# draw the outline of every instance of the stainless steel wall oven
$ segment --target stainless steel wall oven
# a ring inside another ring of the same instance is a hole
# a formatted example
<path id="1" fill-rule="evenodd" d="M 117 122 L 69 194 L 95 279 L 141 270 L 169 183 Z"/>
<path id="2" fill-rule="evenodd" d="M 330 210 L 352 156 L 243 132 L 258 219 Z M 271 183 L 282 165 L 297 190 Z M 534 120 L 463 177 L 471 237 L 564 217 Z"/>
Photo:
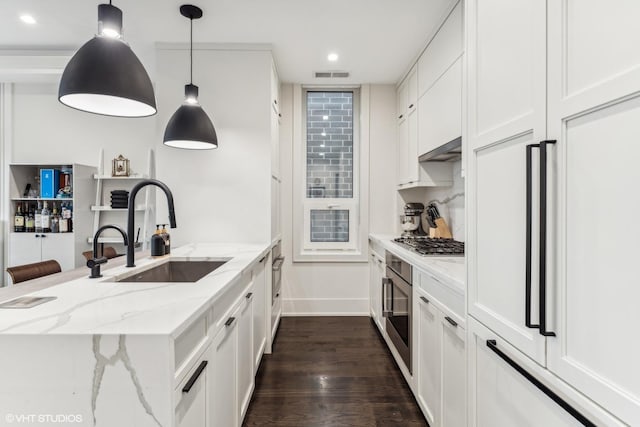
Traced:
<path id="1" fill-rule="evenodd" d="M 389 252 L 386 252 L 386 276 L 383 280 L 382 288 L 383 296 L 383 316 L 386 317 L 386 328 L 387 334 L 406 366 L 410 373 L 412 373 L 411 346 L 412 324 L 412 269 L 411 265 Z"/>

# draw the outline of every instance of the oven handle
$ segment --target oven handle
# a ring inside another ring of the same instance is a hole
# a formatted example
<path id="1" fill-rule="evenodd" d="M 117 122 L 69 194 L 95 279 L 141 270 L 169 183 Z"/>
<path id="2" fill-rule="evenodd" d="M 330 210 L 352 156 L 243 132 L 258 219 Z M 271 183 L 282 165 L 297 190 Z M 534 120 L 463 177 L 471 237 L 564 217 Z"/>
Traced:
<path id="1" fill-rule="evenodd" d="M 280 256 L 275 259 L 272 266 L 272 270 L 275 271 L 280 271 L 280 270 L 285 259 L 284 256 Z"/>
<path id="2" fill-rule="evenodd" d="M 388 307 L 392 304 L 387 304 L 390 300 L 390 294 L 389 290 L 393 283 L 390 278 L 384 277 L 382 280 L 382 305 L 383 317 L 390 317 L 392 314 L 392 306 L 389 310 Z"/>

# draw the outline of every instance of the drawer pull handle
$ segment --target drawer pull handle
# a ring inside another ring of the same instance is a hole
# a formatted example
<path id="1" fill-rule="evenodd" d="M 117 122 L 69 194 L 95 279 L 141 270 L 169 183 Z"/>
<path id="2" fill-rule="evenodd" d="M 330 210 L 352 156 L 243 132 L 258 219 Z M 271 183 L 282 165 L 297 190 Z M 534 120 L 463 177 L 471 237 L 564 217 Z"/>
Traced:
<path id="1" fill-rule="evenodd" d="M 402 119 L 403 117 L 402 113 L 401 115 L 399 115 L 398 119 Z"/>
<path id="2" fill-rule="evenodd" d="M 246 296 L 246 299 L 250 299 L 252 297 L 253 293 L 249 292 Z"/>
<path id="3" fill-rule="evenodd" d="M 550 389 L 498 348 L 496 340 L 487 340 L 486 345 L 495 353 L 509 365 L 562 408 L 577 420 L 585 426 L 590 427 L 595 427 L 597 426 Z"/>
<path id="4" fill-rule="evenodd" d="M 226 328 L 227 327 L 231 326 L 234 322 L 236 318 L 234 317 L 230 317 L 230 319 L 229 317 L 225 323 Z"/>
<path id="5" fill-rule="evenodd" d="M 280 295 L 280 293 L 277 293 L 276 296 L 277 299 Z"/>
<path id="6" fill-rule="evenodd" d="M 267 256 L 266 255 L 261 259 L 260 259 L 259 263 L 265 262 L 263 261 L 265 260 Z"/>
<path id="7" fill-rule="evenodd" d="M 449 323 L 454 327 L 457 327 L 458 325 L 458 323 L 448 316 L 445 316 L 445 320 Z"/>
<path id="8" fill-rule="evenodd" d="M 420 298 L 425 304 L 429 304 L 429 300 L 423 296 L 420 296 Z"/>
<path id="9" fill-rule="evenodd" d="M 410 109 L 413 108 L 414 104 L 410 104 L 408 108 Z"/>
<path id="10" fill-rule="evenodd" d="M 189 392 L 199 377 L 206 367 L 208 363 L 206 360 L 201 362 L 201 363 L 191 377 L 187 382 L 182 390 L 183 393 L 189 393 Z"/>

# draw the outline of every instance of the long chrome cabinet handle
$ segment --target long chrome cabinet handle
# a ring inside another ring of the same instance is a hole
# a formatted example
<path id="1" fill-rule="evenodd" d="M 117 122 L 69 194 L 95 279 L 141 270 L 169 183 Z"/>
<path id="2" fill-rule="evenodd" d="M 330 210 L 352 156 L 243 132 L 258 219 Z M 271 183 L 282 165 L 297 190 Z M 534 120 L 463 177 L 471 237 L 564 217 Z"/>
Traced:
<path id="1" fill-rule="evenodd" d="M 199 377 L 206 367 L 208 363 L 207 361 L 202 361 L 194 373 L 184 386 L 182 390 L 183 393 L 189 393 L 189 392 Z"/>
<path id="2" fill-rule="evenodd" d="M 525 265 L 526 269 L 525 274 L 525 325 L 529 328 L 539 328 L 540 324 L 533 324 L 531 317 L 531 298 L 532 262 L 532 212 L 533 208 L 532 195 L 532 152 L 533 148 L 539 148 L 540 144 L 530 144 L 526 146 L 526 260 Z"/>
<path id="3" fill-rule="evenodd" d="M 582 414 L 567 402 L 550 389 L 498 348 L 496 340 L 487 340 L 485 345 L 490 349 L 531 383 L 582 424 L 588 427 L 596 427 L 596 425 L 589 420 Z"/>
<path id="4" fill-rule="evenodd" d="M 556 144 L 555 140 L 540 141 L 540 218 L 539 269 L 539 279 L 540 283 L 539 290 L 539 318 L 539 325 L 540 334 L 544 336 L 556 336 L 555 333 L 546 329 L 546 272 L 547 268 L 546 263 L 546 245 L 547 223 L 547 151 L 546 153 L 547 144 Z"/>

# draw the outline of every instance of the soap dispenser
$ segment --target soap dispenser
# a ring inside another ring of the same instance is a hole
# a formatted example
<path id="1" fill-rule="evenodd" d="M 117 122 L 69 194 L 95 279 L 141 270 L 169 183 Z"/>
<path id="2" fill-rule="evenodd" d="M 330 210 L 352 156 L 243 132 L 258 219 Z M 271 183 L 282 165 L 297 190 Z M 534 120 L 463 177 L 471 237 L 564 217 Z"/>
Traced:
<path id="1" fill-rule="evenodd" d="M 162 224 L 163 228 L 162 227 L 161 235 L 164 241 L 165 245 L 165 254 L 170 254 L 170 236 L 166 228 L 166 224 Z"/>
<path id="2" fill-rule="evenodd" d="M 151 256 L 154 257 L 165 256 L 165 247 L 166 245 L 160 229 L 160 225 L 158 224 L 155 232 L 151 238 Z"/>

